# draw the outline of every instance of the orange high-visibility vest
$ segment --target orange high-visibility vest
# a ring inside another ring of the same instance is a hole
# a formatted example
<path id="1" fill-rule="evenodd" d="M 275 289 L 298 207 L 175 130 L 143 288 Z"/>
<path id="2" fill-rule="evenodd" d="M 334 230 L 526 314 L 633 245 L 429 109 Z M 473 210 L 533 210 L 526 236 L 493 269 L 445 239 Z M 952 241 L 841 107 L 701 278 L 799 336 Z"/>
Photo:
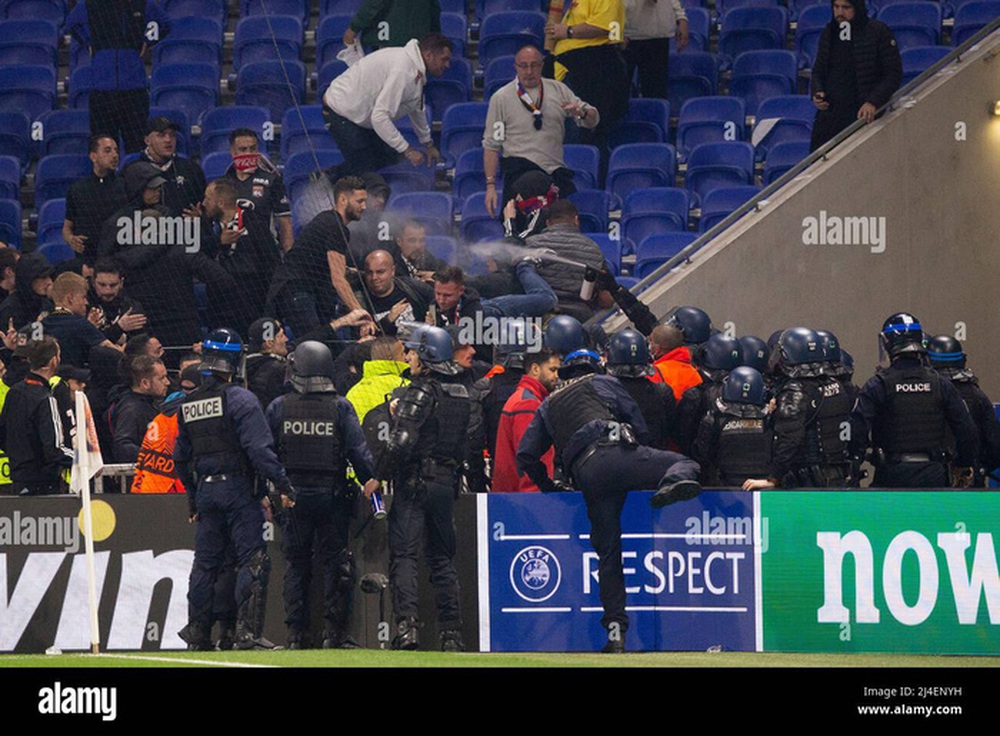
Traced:
<path id="1" fill-rule="evenodd" d="M 149 424 L 143 439 L 136 464 L 136 471 L 130 493 L 158 494 L 167 493 L 185 493 L 185 488 L 176 474 L 173 456 L 173 452 L 178 433 L 178 423 L 176 408 L 168 414 L 160 413 Z"/>

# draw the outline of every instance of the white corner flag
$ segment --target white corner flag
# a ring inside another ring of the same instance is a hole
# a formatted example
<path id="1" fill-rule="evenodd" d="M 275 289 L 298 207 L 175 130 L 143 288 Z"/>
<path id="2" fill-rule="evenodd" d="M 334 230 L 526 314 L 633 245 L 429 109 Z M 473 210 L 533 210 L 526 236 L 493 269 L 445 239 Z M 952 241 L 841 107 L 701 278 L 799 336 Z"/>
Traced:
<path id="1" fill-rule="evenodd" d="M 93 529 L 90 500 L 90 479 L 96 476 L 104 467 L 95 424 L 89 402 L 83 391 L 76 391 L 75 398 L 76 433 L 74 439 L 74 459 L 71 472 L 70 491 L 81 496 L 83 513 L 85 548 L 87 565 L 89 606 L 92 653 L 99 653 L 99 633 L 96 584 L 94 564 Z"/>

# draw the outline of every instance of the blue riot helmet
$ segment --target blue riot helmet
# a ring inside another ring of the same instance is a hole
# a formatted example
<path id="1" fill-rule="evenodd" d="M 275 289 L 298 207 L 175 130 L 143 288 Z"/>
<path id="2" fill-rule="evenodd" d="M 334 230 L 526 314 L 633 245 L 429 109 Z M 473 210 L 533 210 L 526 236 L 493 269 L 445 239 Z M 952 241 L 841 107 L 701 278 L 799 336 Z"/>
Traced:
<path id="1" fill-rule="evenodd" d="M 587 349 L 580 349 L 567 354 L 563 359 L 559 370 L 559 377 L 564 380 L 592 373 L 603 373 L 604 369 L 601 363 L 600 356 L 594 351 Z"/>
<path id="2" fill-rule="evenodd" d="M 453 361 L 454 344 L 451 337 L 445 329 L 435 326 L 423 325 L 416 328 L 403 343 L 405 347 L 416 352 L 421 362 L 433 371 L 447 375 L 457 375 L 461 369 Z"/>
<path id="3" fill-rule="evenodd" d="M 628 328 L 613 335 L 610 339 L 607 352 L 607 372 L 612 375 L 626 377 L 639 377 L 652 375 L 655 371 L 652 365 L 647 338 L 634 329 Z"/>
<path id="4" fill-rule="evenodd" d="M 545 327 L 543 343 L 545 347 L 564 355 L 583 349 L 586 344 L 583 328 L 578 320 L 568 315 L 559 315 L 552 318 Z"/>
<path id="5" fill-rule="evenodd" d="M 815 331 L 804 327 L 796 327 L 784 331 L 779 340 L 778 346 L 781 363 L 785 365 L 800 365 L 808 363 L 819 363 L 825 360 L 820 338 Z"/>
<path id="6" fill-rule="evenodd" d="M 307 340 L 298 345 L 289 358 L 292 370 L 291 384 L 299 393 L 326 393 L 335 391 L 334 378 L 334 359 L 328 346 L 321 342 L 313 340 Z"/>
<path id="7" fill-rule="evenodd" d="M 741 366 L 732 370 L 723 382 L 722 397 L 725 402 L 745 403 L 762 406 L 767 403 L 765 384 L 762 374 L 754 368 L 747 366 Z"/>
<path id="8" fill-rule="evenodd" d="M 960 369 L 965 368 L 967 357 L 960 341 L 949 335 L 937 335 L 927 340 L 927 350 L 928 356 L 933 366 L 944 368 L 955 368 Z"/>
<path id="9" fill-rule="evenodd" d="M 239 373 L 243 348 L 242 341 L 237 331 L 227 328 L 218 328 L 210 332 L 202 342 L 202 361 L 199 368 L 203 373 L 212 372 L 235 374 Z"/>
<path id="10" fill-rule="evenodd" d="M 683 332 L 685 345 L 705 343 L 710 337 L 712 328 L 710 316 L 704 311 L 696 307 L 688 306 L 683 306 L 676 308 L 664 324 L 676 327 Z"/>
<path id="11" fill-rule="evenodd" d="M 887 318 L 884 323 L 879 337 L 880 351 L 880 359 L 887 354 L 890 360 L 904 354 L 921 355 L 926 353 L 926 339 L 920 322 L 914 315 L 907 313 L 896 313 Z"/>
<path id="12" fill-rule="evenodd" d="M 741 350 L 739 341 L 735 338 L 727 337 L 720 333 L 710 336 L 707 341 L 699 348 L 696 361 L 698 366 L 709 371 L 729 371 L 739 366 L 741 357 Z"/>
<path id="13" fill-rule="evenodd" d="M 741 353 L 740 365 L 752 367 L 763 374 L 767 369 L 768 358 L 770 351 L 767 344 L 762 338 L 751 335 L 746 335 L 738 339 Z"/>
<path id="14" fill-rule="evenodd" d="M 827 362 L 840 362 L 842 358 L 842 353 L 838 339 L 832 332 L 825 330 L 815 330 L 816 334 L 819 336 L 821 348 Z"/>

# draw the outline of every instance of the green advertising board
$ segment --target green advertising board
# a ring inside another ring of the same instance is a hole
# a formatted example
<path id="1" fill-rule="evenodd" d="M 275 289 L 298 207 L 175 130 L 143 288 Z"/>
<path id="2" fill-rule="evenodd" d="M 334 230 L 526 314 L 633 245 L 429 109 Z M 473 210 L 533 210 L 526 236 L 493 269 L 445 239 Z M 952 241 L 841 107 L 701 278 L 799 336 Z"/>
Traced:
<path id="1" fill-rule="evenodd" d="M 1000 579 L 994 535 L 1000 536 L 1000 494 L 980 492 L 766 492 L 759 495 L 762 643 L 764 651 L 1000 654 Z"/>

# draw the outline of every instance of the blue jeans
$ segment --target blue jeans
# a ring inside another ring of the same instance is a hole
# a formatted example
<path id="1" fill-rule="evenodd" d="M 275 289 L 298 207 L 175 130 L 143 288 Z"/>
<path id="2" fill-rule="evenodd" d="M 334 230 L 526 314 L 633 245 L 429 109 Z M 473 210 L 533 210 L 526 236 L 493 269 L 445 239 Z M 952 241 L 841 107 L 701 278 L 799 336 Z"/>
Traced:
<path id="1" fill-rule="evenodd" d="M 525 293 L 501 296 L 481 301 L 484 316 L 497 318 L 504 317 L 540 317 L 557 307 L 557 297 L 549 285 L 537 272 L 534 266 L 528 262 L 520 262 L 516 269 L 518 278 Z"/>

